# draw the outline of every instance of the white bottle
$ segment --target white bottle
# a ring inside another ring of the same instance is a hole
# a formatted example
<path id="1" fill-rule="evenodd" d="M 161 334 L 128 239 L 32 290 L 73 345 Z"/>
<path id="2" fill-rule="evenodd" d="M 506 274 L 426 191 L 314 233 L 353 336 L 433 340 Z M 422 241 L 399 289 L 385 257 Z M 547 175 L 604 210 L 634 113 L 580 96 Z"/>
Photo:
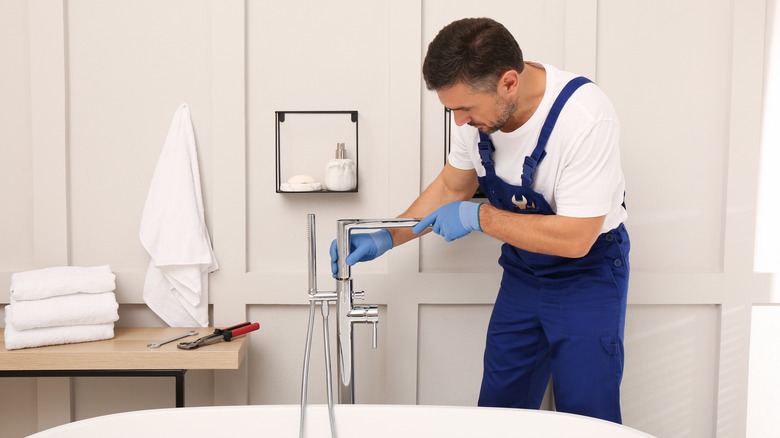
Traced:
<path id="1" fill-rule="evenodd" d="M 355 189 L 357 184 L 356 175 L 356 167 L 353 160 L 346 158 L 345 143 L 337 143 L 335 158 L 329 161 L 326 168 L 325 185 L 326 189 L 332 191 L 349 191 Z"/>

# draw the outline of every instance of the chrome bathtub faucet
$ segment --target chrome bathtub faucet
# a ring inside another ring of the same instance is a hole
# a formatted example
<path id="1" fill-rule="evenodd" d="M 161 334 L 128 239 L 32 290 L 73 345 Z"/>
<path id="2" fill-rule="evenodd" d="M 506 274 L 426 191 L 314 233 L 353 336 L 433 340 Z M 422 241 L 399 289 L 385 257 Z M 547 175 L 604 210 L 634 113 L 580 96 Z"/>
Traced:
<path id="1" fill-rule="evenodd" d="M 356 323 L 372 323 L 372 347 L 377 348 L 379 314 L 377 305 L 355 305 L 353 301 L 364 299 L 365 293 L 361 291 L 354 291 L 350 267 L 346 262 L 346 258 L 349 253 L 351 231 L 356 230 L 363 230 L 401 228 L 412 228 L 420 221 L 416 219 L 400 218 L 389 218 L 385 219 L 341 219 L 337 221 L 337 250 L 338 254 L 337 267 L 336 291 L 338 340 L 337 357 L 340 379 L 338 391 L 339 404 L 354 404 L 354 370 L 352 325 Z"/>
<path id="2" fill-rule="evenodd" d="M 329 418 L 332 438 L 337 437 L 333 401 L 333 389 L 331 383 L 330 351 L 328 329 L 329 303 L 336 301 L 338 334 L 337 359 L 339 373 L 338 402 L 342 404 L 354 404 L 354 370 L 352 325 L 358 323 L 372 324 L 372 347 L 377 349 L 379 313 L 377 305 L 355 305 L 354 300 L 363 300 L 366 294 L 362 291 L 353 291 L 350 266 L 346 264 L 346 258 L 349 252 L 351 231 L 359 229 L 364 230 L 414 227 L 419 221 L 415 219 L 396 218 L 384 219 L 342 219 L 337 221 L 337 250 L 338 254 L 336 286 L 336 292 L 318 290 L 317 283 L 315 218 L 313 214 L 308 214 L 308 296 L 310 308 L 301 388 L 300 438 L 305 438 L 306 413 L 308 400 L 308 376 L 313 330 L 315 306 L 320 304 L 323 320 L 323 340 L 325 348 L 326 380 Z"/>

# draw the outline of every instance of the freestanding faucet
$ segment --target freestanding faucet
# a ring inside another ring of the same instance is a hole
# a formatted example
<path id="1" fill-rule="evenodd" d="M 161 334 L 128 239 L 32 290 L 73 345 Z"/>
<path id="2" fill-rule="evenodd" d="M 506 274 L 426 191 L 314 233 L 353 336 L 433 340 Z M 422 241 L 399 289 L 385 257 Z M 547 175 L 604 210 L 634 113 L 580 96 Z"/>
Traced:
<path id="1" fill-rule="evenodd" d="M 364 299 L 364 293 L 353 291 L 350 268 L 345 261 L 349 253 L 351 232 L 356 229 L 367 230 L 374 229 L 407 228 L 415 226 L 420 220 L 400 218 L 380 219 L 338 219 L 337 230 L 337 252 L 338 256 L 336 282 L 337 290 L 333 292 L 319 291 L 317 286 L 315 218 L 313 214 L 308 214 L 308 233 L 309 241 L 308 262 L 309 268 L 308 283 L 308 293 L 310 308 L 301 389 L 300 438 L 304 438 L 305 433 L 309 363 L 312 340 L 315 306 L 320 303 L 323 319 L 323 330 L 326 370 L 326 381 L 328 401 L 328 410 L 332 438 L 337 437 L 333 401 L 333 392 L 331 382 L 330 353 L 328 327 L 329 303 L 336 300 L 338 336 L 337 361 L 340 379 L 338 390 L 339 404 L 354 404 L 354 380 L 352 323 L 371 323 L 373 327 L 372 347 L 377 348 L 378 307 L 374 305 L 354 305 L 354 299 Z"/>
<path id="2" fill-rule="evenodd" d="M 377 348 L 378 307 L 374 305 L 354 305 L 354 299 L 364 299 L 364 292 L 353 291 L 350 266 L 345 262 L 350 250 L 350 235 L 353 230 L 385 229 L 396 228 L 412 228 L 420 221 L 416 219 L 398 218 L 388 218 L 386 219 L 341 219 L 337 221 L 337 251 L 338 255 L 336 283 L 337 320 L 338 336 L 337 362 L 340 378 L 340 383 L 338 387 L 338 395 L 339 403 L 346 404 L 354 404 L 354 373 L 352 324 L 359 323 L 372 323 L 372 347 Z"/>

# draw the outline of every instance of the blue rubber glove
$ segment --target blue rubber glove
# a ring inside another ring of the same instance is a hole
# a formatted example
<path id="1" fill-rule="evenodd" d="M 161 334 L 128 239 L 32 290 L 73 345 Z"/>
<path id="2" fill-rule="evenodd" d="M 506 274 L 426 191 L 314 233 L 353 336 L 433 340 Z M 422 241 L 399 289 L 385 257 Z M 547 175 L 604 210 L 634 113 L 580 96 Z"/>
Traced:
<path id="1" fill-rule="evenodd" d="M 346 259 L 347 264 L 351 266 L 359 262 L 369 261 L 381 256 L 387 251 L 393 247 L 393 239 L 388 229 L 382 229 L 372 233 L 361 233 L 351 234 L 350 239 L 350 252 Z M 338 259 L 337 240 L 334 239 L 330 247 L 331 267 L 332 273 L 335 279 L 339 269 L 337 265 Z"/>
<path id="2" fill-rule="evenodd" d="M 482 231 L 479 219 L 479 209 L 483 203 L 478 203 L 462 201 L 447 204 L 441 207 L 423 219 L 412 229 L 415 234 L 423 232 L 428 226 L 432 226 L 432 230 L 443 237 L 448 242 L 464 237 L 472 231 Z"/>

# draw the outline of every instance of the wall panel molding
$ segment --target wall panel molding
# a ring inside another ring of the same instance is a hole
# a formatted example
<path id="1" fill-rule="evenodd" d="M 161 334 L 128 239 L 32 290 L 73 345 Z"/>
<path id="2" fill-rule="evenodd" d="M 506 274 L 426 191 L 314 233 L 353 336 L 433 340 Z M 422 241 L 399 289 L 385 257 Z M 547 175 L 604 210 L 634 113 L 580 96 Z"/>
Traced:
<path id="1" fill-rule="evenodd" d="M 33 162 L 33 240 L 34 268 L 68 265 L 69 261 L 69 237 L 67 158 L 68 153 L 67 114 L 67 78 L 65 5 L 63 0 L 34 0 L 29 3 L 31 143 Z M 37 386 L 38 409 L 37 414 L 39 431 L 74 419 L 70 378 L 39 378 Z"/>
<path id="2" fill-rule="evenodd" d="M 730 278 L 743 273 L 767 284 L 762 287 L 754 288 L 734 287 L 724 299 L 721 315 L 720 349 L 717 406 L 717 437 L 744 436 L 747 430 L 748 368 L 751 318 L 754 296 L 744 290 L 762 291 L 760 302 L 769 302 L 769 276 L 753 273 L 753 266 L 760 142 L 763 84 L 766 0 L 739 1 L 733 0 L 731 62 L 731 84 L 728 138 L 729 149 L 727 175 L 727 184 L 724 190 L 724 251 L 723 270 Z"/>
<path id="3" fill-rule="evenodd" d="M 410 168 L 410 157 L 420 157 L 421 119 L 420 106 L 421 102 L 422 28 L 422 4 L 415 0 L 389 1 L 389 64 L 390 68 L 389 83 L 389 126 L 404 126 L 405 129 L 389 129 L 389 154 L 388 161 L 389 177 L 388 210 L 391 215 L 401 214 L 421 191 L 421 165 L 419 161 L 412 161 L 416 167 Z M 400 293 L 392 293 L 386 298 L 388 318 L 397 323 L 380 325 L 380 330 L 385 330 L 387 339 L 386 394 L 388 403 L 415 403 L 417 391 L 417 307 L 415 301 Z M 419 258 L 419 241 L 414 241 L 388 252 L 388 273 L 380 277 L 392 276 L 400 278 L 417 277 Z M 378 288 L 368 285 L 365 290 L 372 291 L 371 300 L 375 302 L 384 298 L 375 292 Z"/>
<path id="4" fill-rule="evenodd" d="M 29 3 L 30 55 L 31 111 L 31 143 L 33 155 L 33 217 L 34 261 L 35 267 L 66 265 L 69 260 L 67 198 L 67 149 L 68 145 L 67 124 L 67 79 L 64 1 L 60 0 L 34 0 Z"/>
<path id="5" fill-rule="evenodd" d="M 564 29 L 565 34 L 564 49 L 564 64 L 562 68 L 569 71 L 577 72 L 598 83 L 597 74 L 597 36 L 598 0 L 566 0 L 565 5 Z"/>
<path id="6" fill-rule="evenodd" d="M 222 327 L 232 325 L 247 319 L 246 293 L 235 293 L 243 289 L 246 272 L 246 202 L 246 77 L 246 6 L 244 0 L 213 0 L 212 5 L 212 112 L 214 155 L 210 158 L 214 167 L 214 198 L 211 211 L 212 222 L 210 228 L 220 269 L 211 275 L 210 300 L 213 305 L 213 325 Z M 238 404 L 247 404 L 249 400 L 248 369 L 249 357 L 238 371 L 224 372 L 214 372 L 214 402 L 221 405 Z"/>

